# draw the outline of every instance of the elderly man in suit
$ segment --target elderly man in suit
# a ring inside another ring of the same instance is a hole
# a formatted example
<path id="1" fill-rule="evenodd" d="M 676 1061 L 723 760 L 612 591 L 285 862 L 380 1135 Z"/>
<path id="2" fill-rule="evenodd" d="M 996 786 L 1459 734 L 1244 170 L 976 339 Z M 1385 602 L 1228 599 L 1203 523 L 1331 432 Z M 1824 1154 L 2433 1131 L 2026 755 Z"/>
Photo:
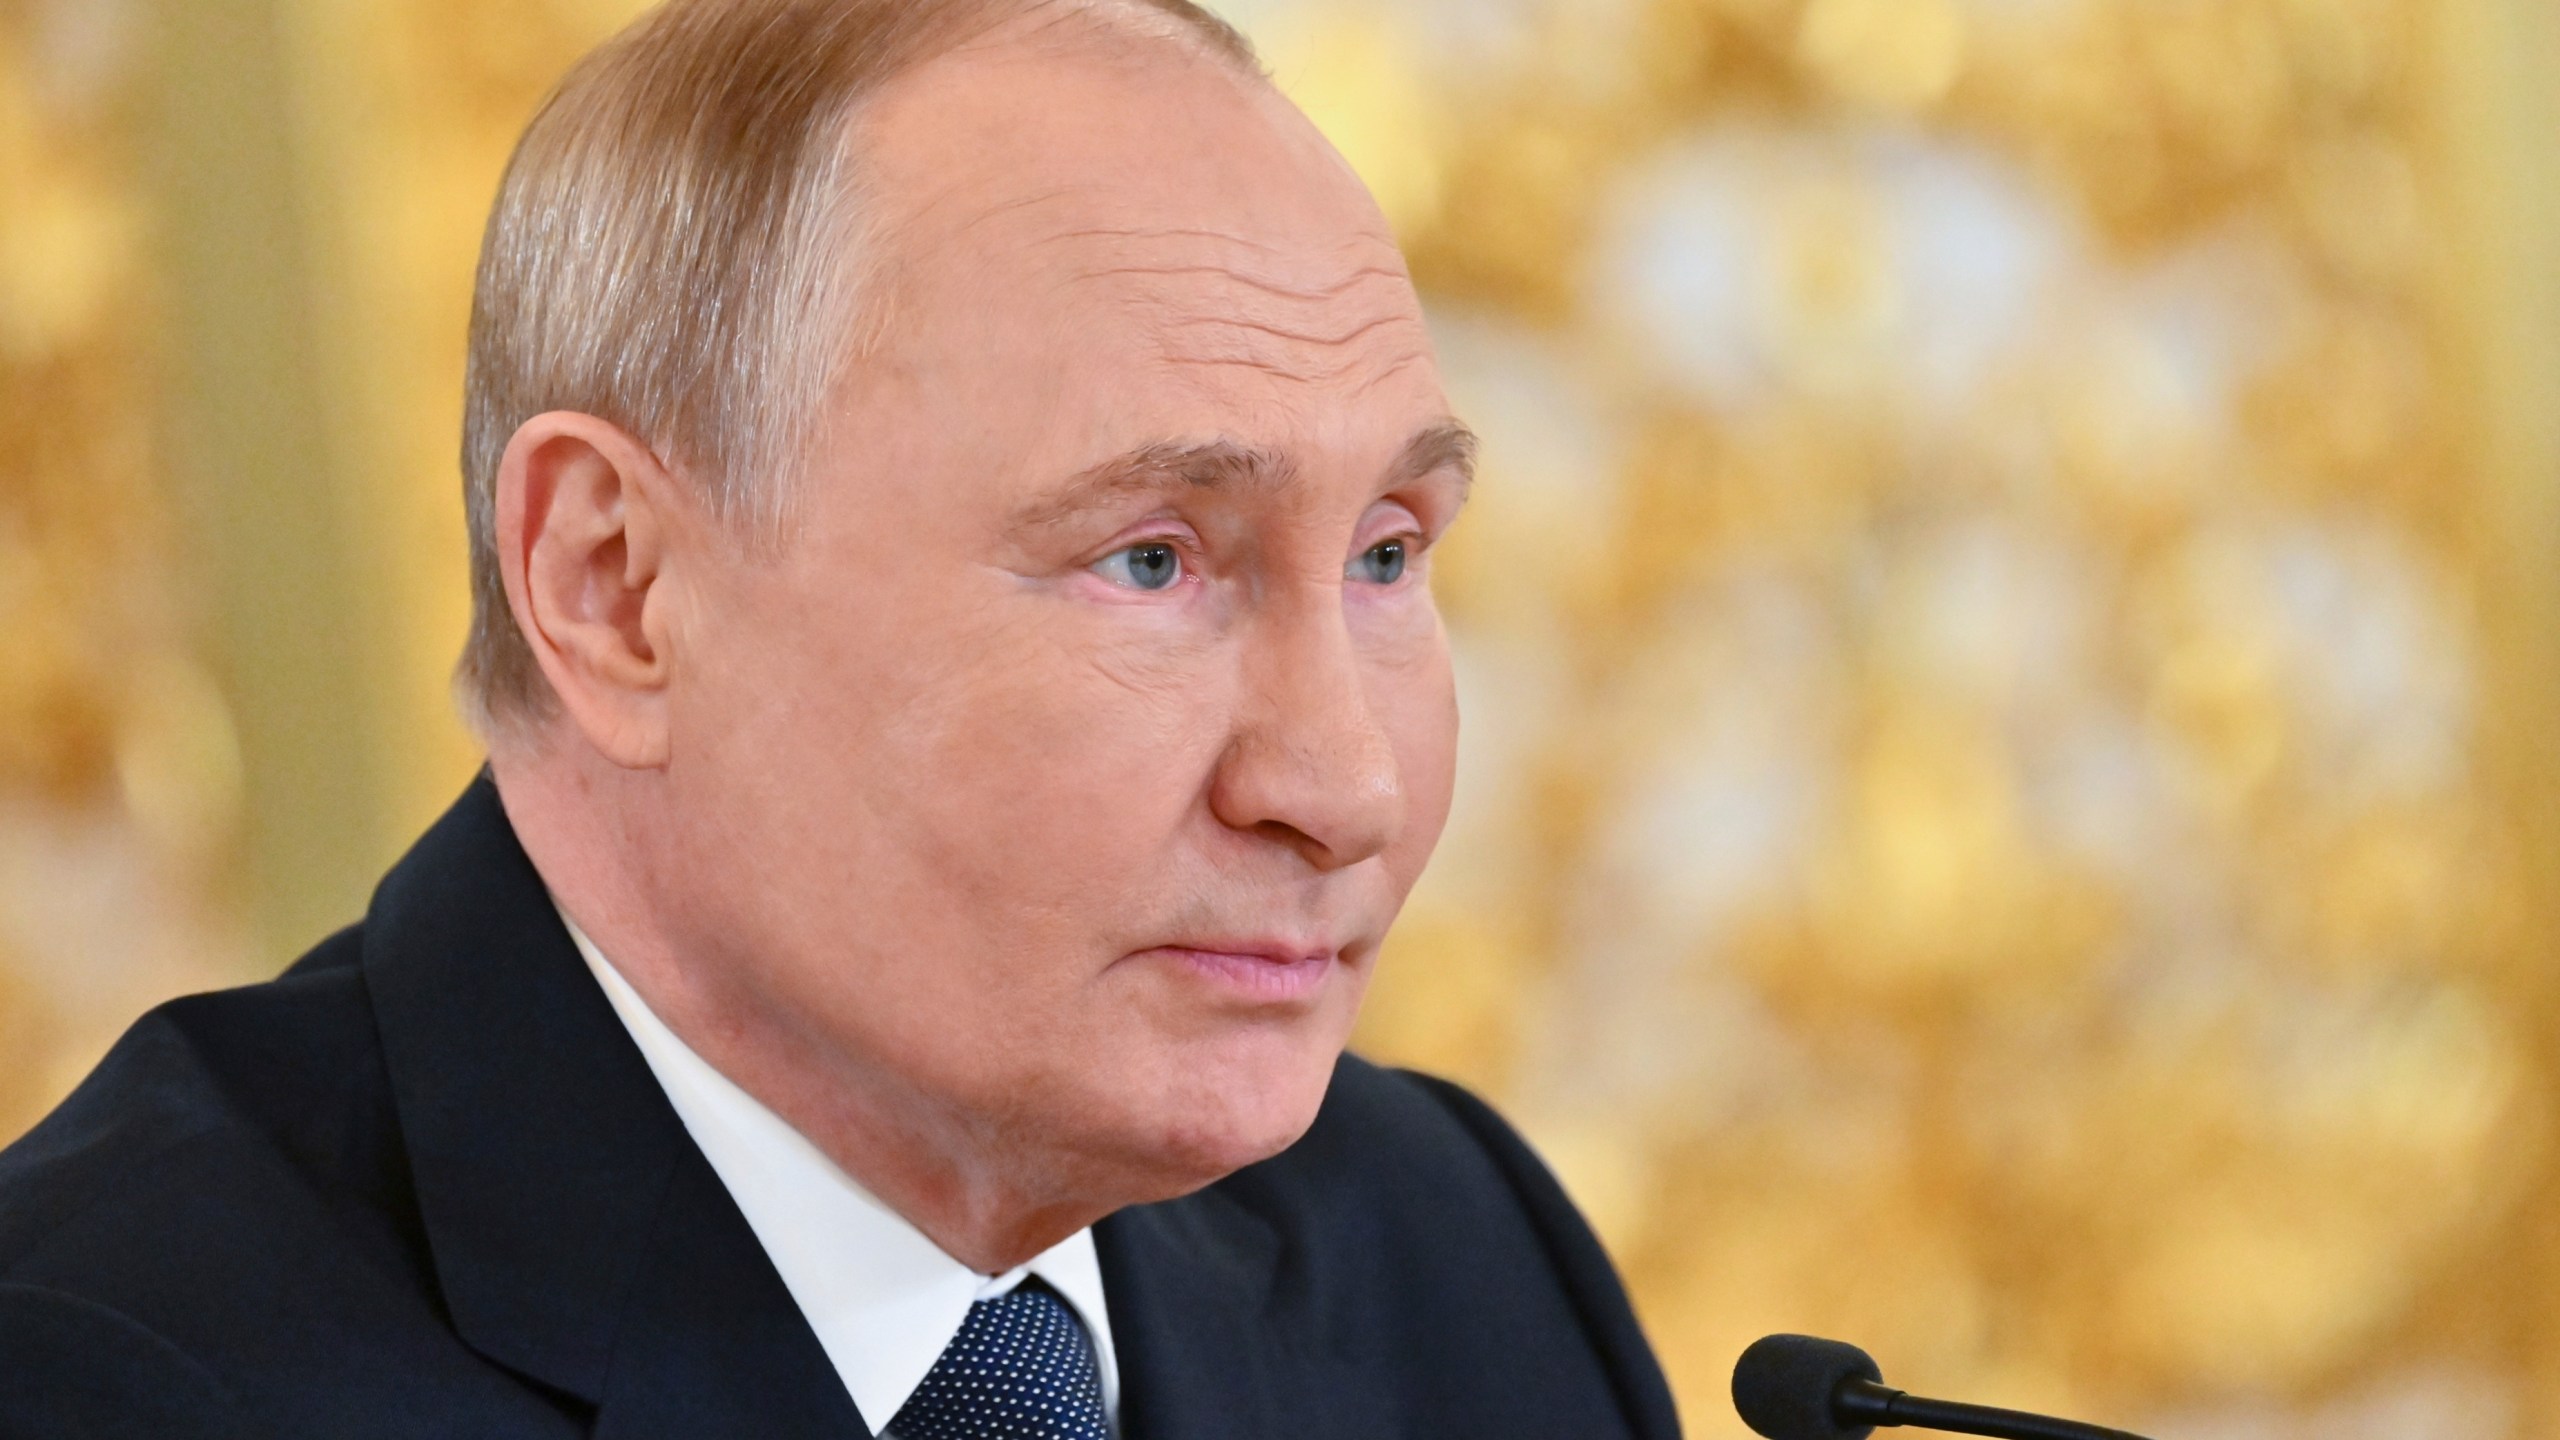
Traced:
<path id="1" fill-rule="evenodd" d="M 0 1160 L 0 1436 L 217 1436 L 1418 1437 L 1669 1437 L 1666 1390 L 1601 1249 L 1526 1147 L 1464 1091 L 1342 1055 L 1379 946 L 1445 821 L 1458 717 L 1428 569 L 1470 486 L 1472 438 L 1449 412 L 1407 269 L 1363 187 L 1222 24 L 1184 0 L 672 0 L 574 69 L 528 130 L 491 216 L 474 307 L 464 467 L 477 609 L 461 682 L 489 746 L 488 770 L 383 882 L 366 915 L 269 984 L 177 1002 L 146 1018 L 58 1112 Z"/>

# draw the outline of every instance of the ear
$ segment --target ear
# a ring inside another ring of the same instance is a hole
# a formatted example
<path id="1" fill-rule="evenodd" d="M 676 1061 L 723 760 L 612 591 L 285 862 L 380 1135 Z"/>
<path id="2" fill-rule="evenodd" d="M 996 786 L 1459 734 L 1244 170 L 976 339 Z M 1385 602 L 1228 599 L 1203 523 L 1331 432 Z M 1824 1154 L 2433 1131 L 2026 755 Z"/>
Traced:
<path id="1" fill-rule="evenodd" d="M 668 695 L 679 588 L 667 582 L 670 529 L 687 518 L 677 485 L 650 449 L 624 430 L 591 415 L 554 411 L 535 417 L 517 430 L 501 462 L 496 489 L 497 546 L 505 588 L 515 619 L 568 721 L 602 757 L 628 769 L 660 768 L 669 759 Z"/>

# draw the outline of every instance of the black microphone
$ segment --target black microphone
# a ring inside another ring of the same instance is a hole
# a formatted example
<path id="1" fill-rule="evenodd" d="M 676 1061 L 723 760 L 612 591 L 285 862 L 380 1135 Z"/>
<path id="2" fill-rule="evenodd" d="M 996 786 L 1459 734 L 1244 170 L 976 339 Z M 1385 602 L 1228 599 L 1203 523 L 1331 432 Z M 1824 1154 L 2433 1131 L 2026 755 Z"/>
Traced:
<path id="1" fill-rule="evenodd" d="M 1916 1397 L 1883 1385 L 1879 1368 L 1871 1357 L 1853 1345 L 1806 1336 L 1781 1334 L 1764 1337 L 1747 1348 L 1736 1365 L 1731 1386 L 1736 1409 L 1751 1429 L 1769 1440 L 1866 1440 L 1873 1428 L 1906 1426 L 2009 1440 L 2144 1440 L 2128 1432 L 2022 1412 Z"/>

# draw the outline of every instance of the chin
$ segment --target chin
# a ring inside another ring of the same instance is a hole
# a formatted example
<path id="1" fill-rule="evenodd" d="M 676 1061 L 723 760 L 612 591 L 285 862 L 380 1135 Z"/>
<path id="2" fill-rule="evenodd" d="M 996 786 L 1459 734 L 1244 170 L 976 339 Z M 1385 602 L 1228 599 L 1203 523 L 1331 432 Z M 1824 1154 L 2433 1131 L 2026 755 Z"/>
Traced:
<path id="1" fill-rule="evenodd" d="M 1329 1086 L 1341 1045 L 1314 1043 L 1299 1036 L 1284 1044 L 1270 1043 L 1278 1037 L 1262 1036 L 1258 1042 L 1204 1056 L 1182 1046 L 1162 1073 L 1170 1078 L 1148 1088 L 1142 1112 L 1130 1116 L 1132 1148 L 1142 1151 L 1144 1168 L 1157 1177 L 1155 1200 L 1187 1194 L 1287 1150 L 1312 1126 Z"/>

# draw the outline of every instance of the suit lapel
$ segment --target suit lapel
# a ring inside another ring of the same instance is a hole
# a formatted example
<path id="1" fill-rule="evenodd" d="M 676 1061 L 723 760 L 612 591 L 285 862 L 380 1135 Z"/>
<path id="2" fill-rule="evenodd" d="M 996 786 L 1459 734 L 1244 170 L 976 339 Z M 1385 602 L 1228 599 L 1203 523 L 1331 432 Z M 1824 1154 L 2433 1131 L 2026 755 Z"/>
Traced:
<path id="1" fill-rule="evenodd" d="M 688 1134 L 575 949 L 485 773 L 385 879 L 366 918 L 364 968 L 439 1285 L 456 1331 L 485 1357 L 598 1409 L 598 1433 L 869 1437 L 825 1355 L 747 1224 Z"/>
<path id="2" fill-rule="evenodd" d="M 755 1436 L 762 1440 L 869 1440 L 872 1434 L 770 1263 L 707 1162 L 696 1157 L 673 1176 L 624 1317 L 595 1429 L 596 1440 L 694 1440 L 714 1436 Z"/>
<path id="3" fill-rule="evenodd" d="M 1312 1296 L 1294 1284 L 1282 1241 L 1268 1222 L 1219 1186 L 1178 1201 L 1126 1210 L 1095 1228 L 1122 1381 L 1121 1440 L 1251 1440 L 1320 1436 L 1327 1440 L 1382 1440 L 1402 1433 L 1392 1394 L 1374 1362 L 1328 1331 Z"/>

